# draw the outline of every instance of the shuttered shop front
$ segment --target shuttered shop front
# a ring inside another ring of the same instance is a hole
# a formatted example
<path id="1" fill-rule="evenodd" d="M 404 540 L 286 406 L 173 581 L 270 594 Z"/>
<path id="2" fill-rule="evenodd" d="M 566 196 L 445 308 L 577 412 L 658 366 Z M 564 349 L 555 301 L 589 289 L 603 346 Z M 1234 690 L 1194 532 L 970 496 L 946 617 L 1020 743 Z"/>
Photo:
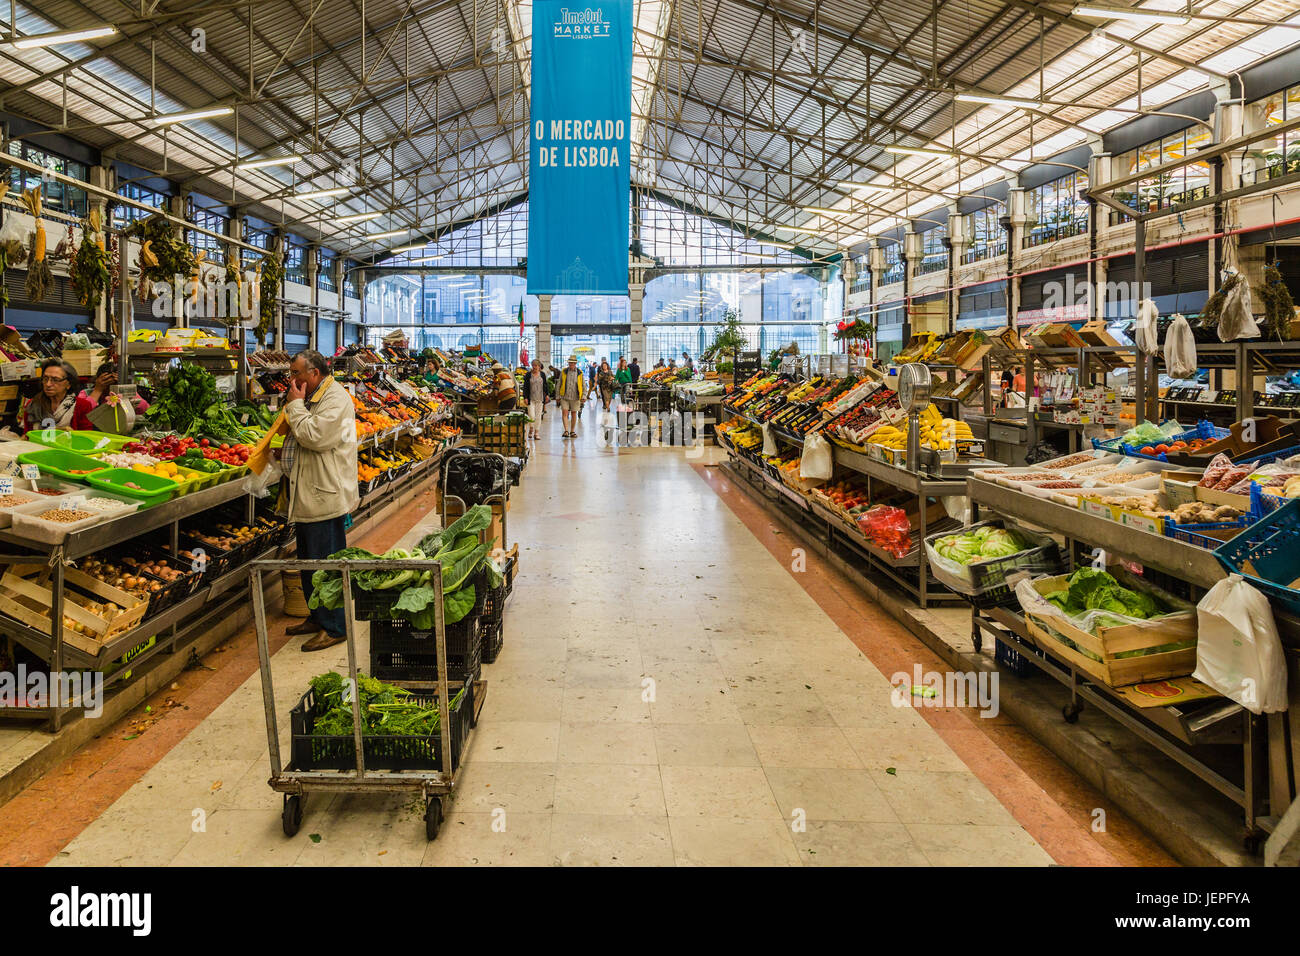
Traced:
<path id="1" fill-rule="evenodd" d="M 1006 326 L 1007 292 L 1006 280 L 1001 280 L 968 287 L 960 290 L 958 298 L 958 311 L 955 325 L 956 329 L 986 329 Z"/>

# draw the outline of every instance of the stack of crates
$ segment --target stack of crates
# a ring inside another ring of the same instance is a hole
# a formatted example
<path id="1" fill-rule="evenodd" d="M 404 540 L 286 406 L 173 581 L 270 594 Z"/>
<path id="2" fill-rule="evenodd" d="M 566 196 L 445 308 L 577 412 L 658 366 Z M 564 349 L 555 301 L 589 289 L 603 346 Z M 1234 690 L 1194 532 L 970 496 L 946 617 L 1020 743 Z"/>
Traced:
<path id="1" fill-rule="evenodd" d="M 430 684 L 439 678 L 436 651 L 436 632 L 417 630 L 408 619 L 387 617 L 372 618 L 370 625 L 370 674 L 378 679 L 401 686 L 407 684 Z M 480 680 L 482 658 L 481 623 L 489 590 L 485 573 L 475 578 L 476 602 L 474 608 L 460 621 L 444 626 L 448 668 L 447 681 L 456 684 Z"/>
<path id="2" fill-rule="evenodd" d="M 477 432 L 475 443 L 482 451 L 502 455 L 509 458 L 525 458 L 527 454 L 525 435 L 526 418 L 521 415 L 479 417 L 477 421 Z"/>

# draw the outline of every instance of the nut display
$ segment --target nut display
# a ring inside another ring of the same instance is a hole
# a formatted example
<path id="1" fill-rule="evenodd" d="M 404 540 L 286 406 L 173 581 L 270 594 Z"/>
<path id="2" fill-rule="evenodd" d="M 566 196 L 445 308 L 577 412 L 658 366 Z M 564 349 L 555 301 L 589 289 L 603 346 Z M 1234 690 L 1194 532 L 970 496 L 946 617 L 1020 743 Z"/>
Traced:
<path id="1" fill-rule="evenodd" d="M 6 508 L 30 502 L 37 499 L 26 495 L 12 494 L 8 495 L 0 496 L 0 508 Z"/>
<path id="2" fill-rule="evenodd" d="M 61 523 L 71 523 L 95 517 L 95 512 L 80 510 L 70 510 L 58 508 L 38 514 L 37 519 Z"/>

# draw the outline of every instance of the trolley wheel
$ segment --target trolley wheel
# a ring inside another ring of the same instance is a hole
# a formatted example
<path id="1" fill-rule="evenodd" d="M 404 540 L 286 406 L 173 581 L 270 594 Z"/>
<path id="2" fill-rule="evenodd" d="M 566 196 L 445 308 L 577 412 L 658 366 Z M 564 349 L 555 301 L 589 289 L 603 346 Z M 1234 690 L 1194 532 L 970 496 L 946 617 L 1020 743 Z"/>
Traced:
<path id="1" fill-rule="evenodd" d="M 1083 702 L 1071 702 L 1064 705 L 1062 709 L 1062 716 L 1066 722 L 1072 724 L 1077 722 L 1079 714 L 1083 709 Z"/>
<path id="2" fill-rule="evenodd" d="M 428 800 L 424 817 L 426 826 L 426 837 L 429 842 L 435 840 L 438 834 L 443 817 L 442 808 L 442 802 L 440 798 L 434 797 Z"/>
<path id="3" fill-rule="evenodd" d="M 301 794 L 285 795 L 282 816 L 282 827 L 286 836 L 293 837 L 299 830 L 303 816 L 303 808 Z"/>

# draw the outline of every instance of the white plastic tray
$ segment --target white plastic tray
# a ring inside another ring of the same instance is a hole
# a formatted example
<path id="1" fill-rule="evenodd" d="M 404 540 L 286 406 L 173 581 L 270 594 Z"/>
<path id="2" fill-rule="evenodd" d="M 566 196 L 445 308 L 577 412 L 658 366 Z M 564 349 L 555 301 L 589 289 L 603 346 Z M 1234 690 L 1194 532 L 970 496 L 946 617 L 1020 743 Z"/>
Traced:
<path id="1" fill-rule="evenodd" d="M 75 522 L 63 523 L 41 520 L 37 516 L 54 508 L 65 508 L 70 495 L 59 498 L 50 497 L 23 505 L 16 506 L 11 510 L 12 528 L 13 534 L 41 544 L 54 545 L 62 543 L 68 534 L 77 532 L 93 526 L 105 520 L 105 516 L 97 514 L 90 518 Z"/>
<path id="2" fill-rule="evenodd" d="M 0 529 L 12 527 L 12 513 L 14 509 L 38 500 L 58 501 L 53 497 L 40 496 L 31 491 L 15 487 L 14 495 L 24 497 L 28 500 L 15 505 L 0 507 Z"/>

